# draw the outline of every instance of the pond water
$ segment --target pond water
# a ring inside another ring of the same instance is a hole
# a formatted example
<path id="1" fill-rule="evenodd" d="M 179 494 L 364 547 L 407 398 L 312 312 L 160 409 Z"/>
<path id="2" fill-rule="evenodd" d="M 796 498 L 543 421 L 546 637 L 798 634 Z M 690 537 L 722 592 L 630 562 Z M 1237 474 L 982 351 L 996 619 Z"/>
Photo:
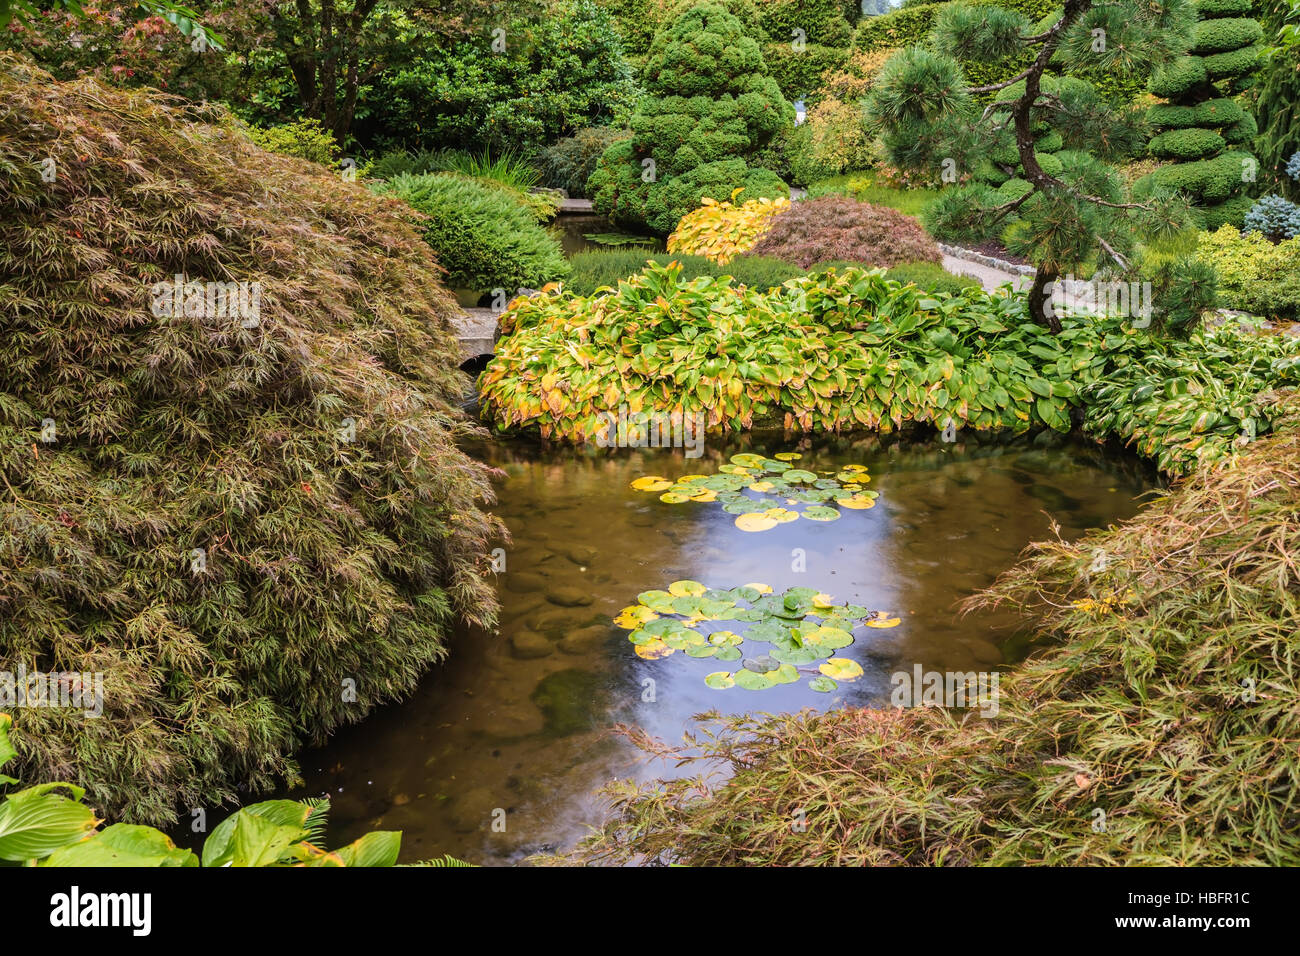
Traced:
<path id="1" fill-rule="evenodd" d="M 513 533 L 498 583 L 503 606 L 501 634 L 458 633 L 449 661 L 429 674 L 413 697 L 337 734 L 327 746 L 300 754 L 306 786 L 292 796 L 328 794 L 333 800 L 330 844 L 341 844 L 371 829 L 402 829 L 404 862 L 449 853 L 478 864 L 510 864 L 534 852 L 567 848 L 600 818 L 602 801 L 593 790 L 614 777 L 649 778 L 673 773 L 669 765 L 642 762 L 628 741 L 608 730 L 627 722 L 676 744 L 694 714 L 713 709 L 731 713 L 888 704 L 891 673 L 922 664 L 926 670 L 989 671 L 1018 656 L 1024 637 L 1014 616 L 983 613 L 960 618 L 955 603 L 992 582 L 1028 542 L 1047 537 L 1054 518 L 1066 537 L 1134 515 L 1154 476 L 1141 464 L 1065 439 L 953 445 L 884 441 L 876 436 L 791 442 L 777 435 L 710 445 L 701 459 L 686 459 L 680 450 L 548 450 L 524 441 L 493 444 L 476 451 L 506 472 L 497 509 Z M 902 619 L 896 628 L 855 630 L 855 643 L 835 653 L 860 663 L 863 676 L 828 694 L 811 690 L 806 679 L 757 691 L 706 687 L 705 674 L 738 666 L 679 654 L 643 661 L 613 617 L 645 590 L 664 588 L 681 578 L 724 589 L 759 581 L 777 590 L 804 585 Z M 796 520 L 762 532 L 743 532 L 717 503 L 668 504 L 629 485 L 643 475 L 714 474 L 735 452 L 800 452 L 799 468 L 820 471 L 865 464 L 879 498 L 870 510 L 846 510 L 837 521 Z M 493 813 L 504 810 L 505 832 L 493 831 Z"/>
<path id="2" fill-rule="evenodd" d="M 615 248 L 628 248 L 628 246 L 615 246 L 603 245 L 588 239 L 589 235 L 630 235 L 601 216 L 589 214 L 563 213 L 557 216 L 551 227 L 558 236 L 565 256 L 570 259 L 577 253 Z M 642 236 L 636 244 L 637 248 L 644 247 L 653 251 L 662 251 L 664 247 L 663 241 L 656 236 Z"/>

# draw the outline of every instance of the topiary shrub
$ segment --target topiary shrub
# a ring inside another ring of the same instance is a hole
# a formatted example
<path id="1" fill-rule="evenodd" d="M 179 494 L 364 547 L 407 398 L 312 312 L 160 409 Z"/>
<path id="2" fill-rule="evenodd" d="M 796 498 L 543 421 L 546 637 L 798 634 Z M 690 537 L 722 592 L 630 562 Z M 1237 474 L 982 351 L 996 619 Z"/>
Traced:
<path id="1" fill-rule="evenodd" d="M 687 8 L 656 36 L 645 67 L 644 82 L 647 93 L 632 118 L 633 139 L 609 147 L 588 183 L 596 210 L 625 226 L 648 228 L 667 235 L 683 215 L 698 207 L 702 198 L 727 199 L 737 187 L 745 189 L 743 199 L 787 195 L 788 189 L 772 172 L 752 168 L 749 162 L 783 128 L 793 123 L 794 112 L 767 71 L 758 43 L 744 32 L 739 20 L 720 3 L 706 2 Z"/>
<path id="2" fill-rule="evenodd" d="M 797 263 L 805 268 L 819 262 L 842 261 L 885 267 L 914 262 L 941 263 L 942 257 L 939 248 L 916 220 L 895 210 L 860 202 L 837 194 L 795 202 L 789 210 L 773 218 L 766 234 L 752 249 L 753 254 L 771 256 Z"/>
<path id="3" fill-rule="evenodd" d="M 587 184 L 602 154 L 613 144 L 631 138 L 630 131 L 615 127 L 590 127 L 579 130 L 571 137 L 563 138 L 541 151 L 539 158 L 543 182 L 550 187 L 562 189 L 571 197 L 588 197 Z"/>
<path id="4" fill-rule="evenodd" d="M 185 106 L 152 91 L 120 91 L 87 79 L 65 84 L 7 55 L 0 65 L 0 267 L 6 292 L 0 304 L 0 474 L 9 493 L 0 508 L 0 660 L 50 672 L 102 674 L 103 716 L 88 720 L 80 707 L 18 707 L 12 735 L 24 779 L 72 781 L 87 789 L 98 812 L 133 822 L 171 823 L 178 807 L 213 807 L 297 777 L 292 751 L 410 692 L 429 665 L 445 657 L 447 632 L 457 616 L 490 627 L 496 611 L 485 551 L 502 526 L 479 509 L 492 496 L 489 471 L 460 452 L 457 441 L 482 433 L 458 410 L 466 386 L 442 272 L 399 206 L 337 176 L 258 148 L 214 106 Z M 56 174 L 42 181 L 43 157 Z"/>
<path id="5" fill-rule="evenodd" d="M 1227 96 L 1226 79 L 1239 77 L 1253 70 L 1262 29 L 1256 20 L 1239 16 L 1242 0 L 1222 0 L 1216 3 L 1198 4 L 1190 53 L 1154 73 L 1148 90 L 1170 102 L 1150 107 L 1146 118 L 1156 133 L 1149 143 L 1150 155 L 1195 168 L 1180 173 L 1181 165 L 1166 166 L 1153 175 L 1154 183 L 1183 189 L 1198 207 L 1202 226 L 1214 227 L 1225 222 L 1240 223 L 1243 210 L 1239 197 L 1258 165 L 1254 157 L 1244 151 L 1228 152 L 1231 146 L 1249 146 L 1256 132 L 1254 120 Z M 1230 155 L 1234 159 L 1216 164 L 1216 157 Z"/>
<path id="6" fill-rule="evenodd" d="M 449 283 L 454 287 L 485 291 L 497 287 L 509 290 L 538 287 L 567 274 L 568 267 L 559 242 L 539 225 L 532 213 L 503 190 L 457 174 L 400 175 L 375 187 L 377 192 L 401 199 L 422 215 L 418 223 L 424 237 L 447 272 Z"/>

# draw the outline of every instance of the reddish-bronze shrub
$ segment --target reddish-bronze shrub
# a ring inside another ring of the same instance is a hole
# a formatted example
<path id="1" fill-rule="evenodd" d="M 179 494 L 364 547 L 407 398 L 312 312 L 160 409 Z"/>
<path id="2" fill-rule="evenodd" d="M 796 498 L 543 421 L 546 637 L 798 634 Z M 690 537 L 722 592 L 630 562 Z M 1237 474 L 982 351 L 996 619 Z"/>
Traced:
<path id="1" fill-rule="evenodd" d="M 890 208 L 877 206 L 836 195 L 795 202 L 788 210 L 774 217 L 769 230 L 752 250 L 753 254 L 780 258 L 808 268 L 817 263 L 831 261 L 848 261 L 883 267 L 913 262 L 941 262 L 942 256 L 938 246 L 915 219 Z"/>

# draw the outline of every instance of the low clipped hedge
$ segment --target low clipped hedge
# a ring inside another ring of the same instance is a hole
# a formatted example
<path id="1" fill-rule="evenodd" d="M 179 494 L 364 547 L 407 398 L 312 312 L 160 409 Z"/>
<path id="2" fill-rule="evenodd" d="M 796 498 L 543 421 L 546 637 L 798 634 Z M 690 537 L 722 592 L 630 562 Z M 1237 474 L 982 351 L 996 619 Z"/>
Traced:
<path id="1" fill-rule="evenodd" d="M 477 290 L 535 288 L 568 274 L 569 268 L 559 241 L 538 224 L 533 214 L 503 191 L 455 174 L 402 174 L 374 187 L 377 192 L 404 200 L 420 214 L 417 221 L 423 236 L 448 274 L 448 281 L 453 287 Z"/>
<path id="2" fill-rule="evenodd" d="M 1238 124 L 1248 114 L 1232 99 L 1227 97 L 1207 100 L 1193 105 L 1157 104 L 1147 110 L 1147 119 L 1154 126 L 1169 129 L 1178 129 L 1196 127 L 1219 128 Z"/>

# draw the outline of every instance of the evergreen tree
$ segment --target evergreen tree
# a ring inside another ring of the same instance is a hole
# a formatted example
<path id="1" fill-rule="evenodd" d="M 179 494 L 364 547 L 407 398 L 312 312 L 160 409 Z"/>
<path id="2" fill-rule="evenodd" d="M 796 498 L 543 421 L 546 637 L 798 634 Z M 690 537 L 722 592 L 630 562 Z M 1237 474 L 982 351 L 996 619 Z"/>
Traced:
<path id="1" fill-rule="evenodd" d="M 1200 224 L 1211 231 L 1226 223 L 1240 225 L 1253 200 L 1243 194 L 1247 184 L 1255 180 L 1259 162 L 1246 149 L 1258 133 L 1254 119 L 1231 96 L 1256 66 L 1262 29 L 1250 16 L 1252 0 L 1196 0 L 1197 17 L 1190 52 L 1154 74 L 1148 87 L 1152 93 L 1169 101 L 1152 107 L 1146 116 L 1156 134 L 1148 146 L 1153 157 L 1174 161 L 1151 174 L 1153 182 L 1185 192 L 1196 204 Z"/>
<path id="2" fill-rule="evenodd" d="M 1262 18 L 1266 37 L 1278 44 L 1270 48 L 1257 83 L 1254 111 L 1259 130 L 1255 145 L 1263 176 L 1271 188 L 1275 186 L 1292 199 L 1300 200 L 1300 182 L 1287 175 L 1284 168 L 1291 157 L 1300 151 L 1300 0 L 1269 0 L 1263 5 L 1266 11 Z"/>
<path id="3" fill-rule="evenodd" d="M 991 161 L 1010 177 L 998 187 L 978 179 L 948 187 L 926 215 L 931 231 L 958 240 L 980 241 L 1005 224 L 1003 239 L 1009 251 L 1029 258 L 1038 267 L 1028 306 L 1035 321 L 1057 330 L 1060 324 L 1045 305 L 1050 282 L 1103 256 L 1125 270 L 1138 238 L 1173 234 L 1188 222 L 1188 209 L 1171 187 L 1149 182 L 1140 195 L 1132 195 L 1111 163 L 1128 156 L 1142 140 L 1140 111 L 1109 104 L 1086 78 L 1107 75 L 1123 78 L 1145 75 L 1154 65 L 1170 62 L 1188 47 L 1195 16 L 1189 0 L 1067 0 L 1060 9 L 1035 26 L 1016 10 L 951 2 L 936 17 L 930 46 L 912 46 L 900 52 L 882 68 L 869 103 L 869 115 L 884 128 L 884 141 L 894 163 L 902 168 L 944 174 L 945 180 L 972 173 Z M 1028 52 L 1033 54 L 1030 64 L 1009 80 L 982 86 L 971 86 L 958 61 L 999 63 Z"/>
<path id="4" fill-rule="evenodd" d="M 787 188 L 773 172 L 752 166 L 749 161 L 783 128 L 793 123 L 794 111 L 766 70 L 760 46 L 724 4 L 703 2 L 688 9 L 659 32 L 654 41 L 643 73 L 647 94 L 632 118 L 633 137 L 609 147 L 588 184 L 595 208 L 616 221 L 635 226 L 644 224 L 666 235 L 682 216 L 698 207 L 702 198 L 727 199 L 737 186 L 745 189 L 742 199 L 788 194 Z"/>

